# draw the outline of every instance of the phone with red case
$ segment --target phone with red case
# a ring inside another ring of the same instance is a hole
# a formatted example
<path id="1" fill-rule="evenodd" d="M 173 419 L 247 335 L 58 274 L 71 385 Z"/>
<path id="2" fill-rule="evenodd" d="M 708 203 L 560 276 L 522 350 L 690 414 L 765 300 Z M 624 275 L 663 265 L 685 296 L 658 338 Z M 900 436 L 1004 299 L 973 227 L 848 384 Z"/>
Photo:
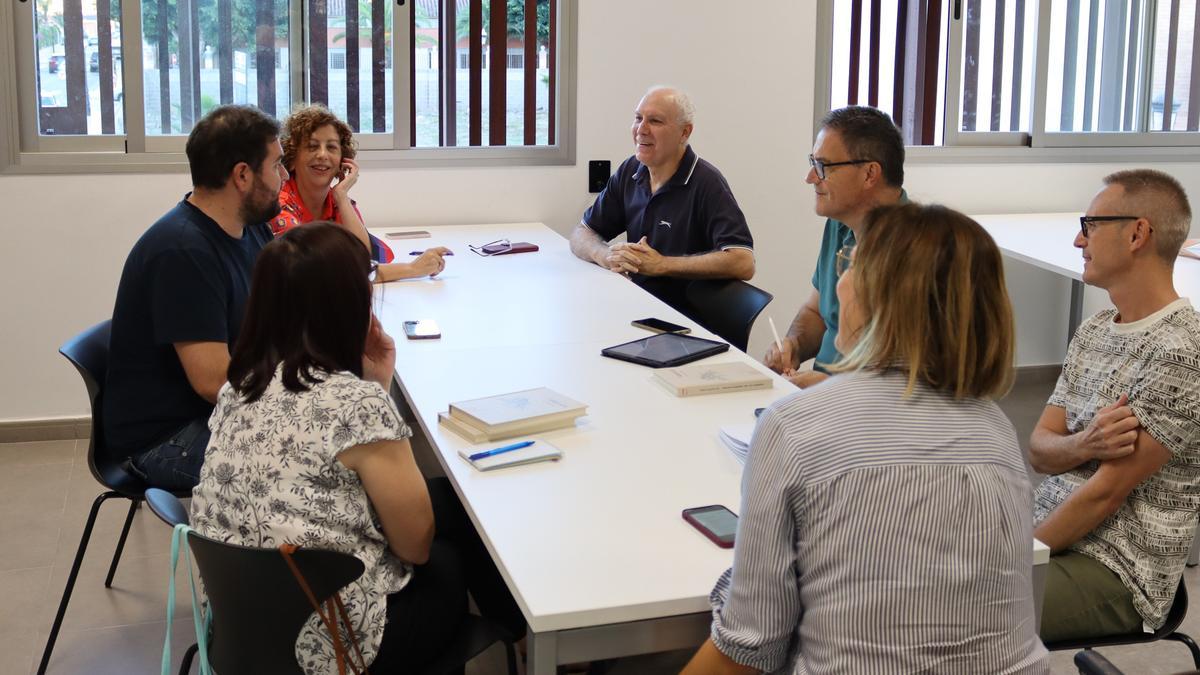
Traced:
<path id="1" fill-rule="evenodd" d="M 737 524 L 737 516 L 726 507 L 719 505 L 710 505 L 685 509 L 681 512 L 683 519 L 693 526 L 720 548 L 733 548 Z"/>

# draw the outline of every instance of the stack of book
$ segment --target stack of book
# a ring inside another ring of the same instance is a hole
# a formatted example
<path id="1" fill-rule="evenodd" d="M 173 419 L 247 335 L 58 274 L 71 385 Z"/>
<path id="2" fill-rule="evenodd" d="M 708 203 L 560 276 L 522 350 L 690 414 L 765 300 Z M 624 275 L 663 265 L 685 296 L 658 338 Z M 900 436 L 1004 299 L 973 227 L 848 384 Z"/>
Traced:
<path id="1" fill-rule="evenodd" d="M 675 395 L 680 397 L 768 388 L 772 387 L 771 379 L 750 365 L 742 362 L 712 364 L 704 363 L 690 365 L 656 371 L 652 377 L 659 384 Z"/>
<path id="2" fill-rule="evenodd" d="M 586 405 L 545 387 L 451 403 L 447 412 L 438 414 L 441 425 L 473 443 L 487 442 L 574 426 L 576 420 L 587 413 Z"/>

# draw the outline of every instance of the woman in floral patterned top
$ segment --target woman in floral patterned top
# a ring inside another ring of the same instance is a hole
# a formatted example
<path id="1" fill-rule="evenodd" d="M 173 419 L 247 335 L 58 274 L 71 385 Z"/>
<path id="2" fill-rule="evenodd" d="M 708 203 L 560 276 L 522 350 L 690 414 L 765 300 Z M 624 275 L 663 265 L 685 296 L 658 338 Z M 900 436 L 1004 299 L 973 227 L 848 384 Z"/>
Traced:
<path id="1" fill-rule="evenodd" d="M 370 312 L 369 257 L 358 239 L 333 223 L 319 223 L 292 231 L 265 247 L 256 264 L 244 325 L 231 358 L 228 382 L 221 390 L 209 424 L 212 436 L 191 505 L 191 523 L 199 533 L 226 542 L 265 548 L 287 543 L 354 554 L 366 565 L 364 575 L 340 592 L 367 661 L 377 672 L 410 672 L 439 654 L 451 640 L 466 610 L 468 585 L 479 607 L 519 637 L 523 624 L 521 614 L 445 480 L 426 482 L 415 464 L 408 438 L 412 435 L 388 394 L 395 362 L 394 343 Z M 295 643 L 297 660 L 307 674 L 337 673 L 331 638 L 313 614 Z"/>

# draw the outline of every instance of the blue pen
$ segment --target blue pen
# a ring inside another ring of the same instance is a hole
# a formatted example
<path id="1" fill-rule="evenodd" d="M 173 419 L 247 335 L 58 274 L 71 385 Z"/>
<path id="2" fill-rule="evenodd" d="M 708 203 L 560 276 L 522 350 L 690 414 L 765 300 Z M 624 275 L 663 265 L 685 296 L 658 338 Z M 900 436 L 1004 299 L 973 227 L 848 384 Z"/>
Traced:
<path id="1" fill-rule="evenodd" d="M 522 449 L 533 445 L 536 441 L 529 440 L 476 453 L 469 456 L 469 459 L 473 461 L 512 451 Z"/>

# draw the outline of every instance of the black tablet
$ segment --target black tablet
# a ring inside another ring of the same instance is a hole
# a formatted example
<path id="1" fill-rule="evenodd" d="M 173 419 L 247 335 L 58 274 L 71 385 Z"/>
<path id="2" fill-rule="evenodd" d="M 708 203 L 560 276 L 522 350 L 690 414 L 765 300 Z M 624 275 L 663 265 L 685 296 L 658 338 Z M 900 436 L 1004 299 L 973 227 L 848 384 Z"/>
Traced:
<path id="1" fill-rule="evenodd" d="M 603 356 L 632 362 L 654 368 L 675 367 L 727 351 L 730 344 L 674 333 L 663 333 L 604 349 L 600 352 Z"/>

